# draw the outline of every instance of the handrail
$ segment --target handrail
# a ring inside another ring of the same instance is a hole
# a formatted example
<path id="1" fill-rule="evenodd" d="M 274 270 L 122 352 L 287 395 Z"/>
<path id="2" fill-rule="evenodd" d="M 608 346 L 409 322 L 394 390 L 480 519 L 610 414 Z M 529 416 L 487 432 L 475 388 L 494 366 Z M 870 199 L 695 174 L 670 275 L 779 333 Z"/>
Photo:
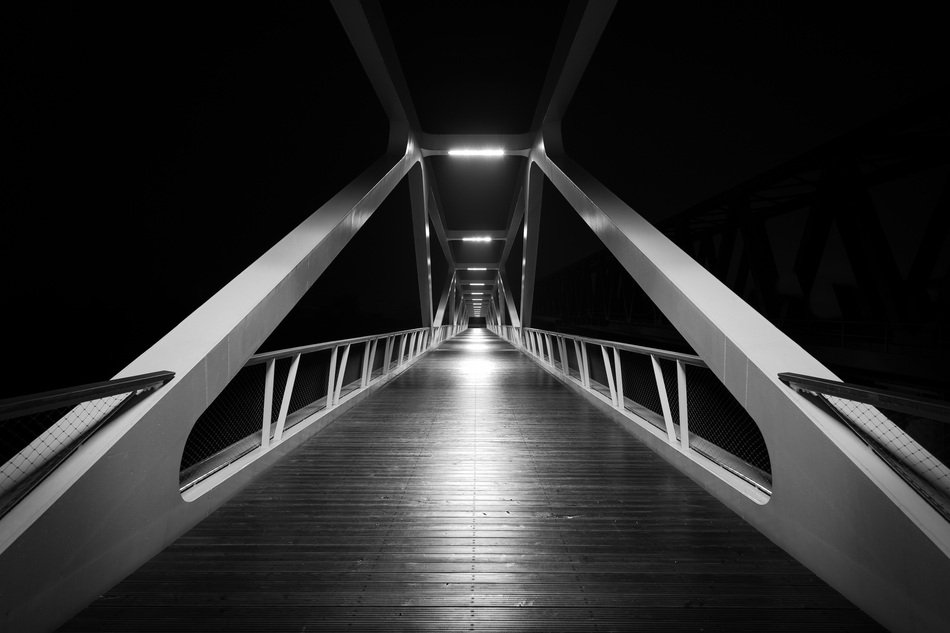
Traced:
<path id="1" fill-rule="evenodd" d="M 88 401 L 163 385 L 175 377 L 174 371 L 158 371 L 135 376 L 104 381 L 0 400 L 0 421 L 59 408 L 71 406 Z"/>
<path id="2" fill-rule="evenodd" d="M 493 324 L 490 328 L 541 364 L 543 368 L 615 409 L 705 468 L 714 463 L 753 487 L 757 492 L 750 492 L 748 487 L 738 486 L 751 498 L 761 505 L 771 494 L 771 465 L 764 439 L 755 422 L 719 382 L 688 377 L 687 365 L 710 373 L 708 365 L 698 356 L 643 346 L 538 329 Z M 648 358 L 649 365 L 636 368 L 623 364 L 621 352 Z M 716 415 L 707 415 L 710 402 L 718 402 Z M 675 366 L 664 371 L 662 362 Z M 567 349 L 564 343 L 573 343 L 573 352 Z M 651 391 L 656 395 L 652 403 L 649 395 Z M 596 347 L 592 354 L 587 345 Z M 594 367 L 601 377 L 595 378 Z"/>
<path id="3" fill-rule="evenodd" d="M 568 333 L 550 331 L 533 328 L 521 328 L 525 331 L 532 331 L 542 334 L 564 336 L 580 341 L 597 345 L 607 346 L 624 351 L 654 356 L 666 359 L 680 361 L 686 364 L 701 367 L 707 367 L 706 363 L 698 356 L 665 350 L 601 339 L 591 338 Z"/>
<path id="4" fill-rule="evenodd" d="M 801 388 L 823 394 L 830 395 L 898 412 L 924 416 L 945 423 L 950 423 L 950 405 L 939 401 L 922 398 L 916 398 L 888 393 L 883 390 L 792 373 L 781 373 L 777 375 L 781 381 L 797 391 Z"/>
<path id="5" fill-rule="evenodd" d="M 383 338 L 408 334 L 415 332 L 451 327 L 452 326 L 438 326 L 430 328 L 426 327 L 409 329 L 366 336 L 319 343 L 267 352 L 254 355 L 245 363 L 245 367 L 263 363 L 268 361 L 291 357 L 296 355 L 331 349 L 340 346 L 357 344 Z"/>

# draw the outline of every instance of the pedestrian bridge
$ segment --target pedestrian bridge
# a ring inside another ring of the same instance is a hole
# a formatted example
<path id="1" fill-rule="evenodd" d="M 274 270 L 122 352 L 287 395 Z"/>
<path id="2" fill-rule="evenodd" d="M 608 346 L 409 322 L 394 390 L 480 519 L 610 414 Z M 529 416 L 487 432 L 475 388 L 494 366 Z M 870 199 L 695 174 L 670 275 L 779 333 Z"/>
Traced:
<path id="1" fill-rule="evenodd" d="M 945 449 L 919 428 L 947 428 L 948 407 L 845 384 L 570 158 L 561 144 L 561 119 L 614 6 L 611 2 L 572 3 L 531 127 L 523 134 L 476 135 L 424 133 L 374 3 L 337 2 L 333 6 L 391 122 L 388 152 L 110 381 L 0 402 L 3 448 L 0 470 L 0 631 L 275 630 L 842 630 L 946 631 L 950 620 L 950 478 Z M 326 342 L 260 353 L 263 344 L 402 179 L 409 179 L 420 320 L 418 328 Z M 550 182 L 695 352 L 688 354 L 531 328 L 542 188 Z M 435 161 L 507 160 L 519 174 L 505 224 L 465 228 L 441 203 Z M 444 287 L 433 289 L 430 239 L 443 250 L 449 269 Z M 487 245 L 481 260 L 464 257 L 455 242 Z M 521 279 L 506 276 L 508 259 L 521 260 Z"/>
<path id="2" fill-rule="evenodd" d="M 261 630 L 788 630 L 880 631 L 877 624 L 638 439 L 634 423 L 586 398 L 503 339 L 483 329 L 469 329 L 430 351 L 370 398 L 358 403 L 270 469 L 243 491 L 65 625 L 63 631 L 168 630 L 210 631 Z"/>

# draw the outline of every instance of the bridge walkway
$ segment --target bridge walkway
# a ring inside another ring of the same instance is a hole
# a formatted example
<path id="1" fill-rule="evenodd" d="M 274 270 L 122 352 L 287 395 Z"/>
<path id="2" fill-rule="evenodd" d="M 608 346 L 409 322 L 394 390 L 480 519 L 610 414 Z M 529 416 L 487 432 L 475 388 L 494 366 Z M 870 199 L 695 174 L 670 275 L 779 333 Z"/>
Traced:
<path id="1" fill-rule="evenodd" d="M 485 330 L 469 330 L 435 350 L 276 465 L 236 497 L 62 627 L 61 631 L 315 631 L 319 630 L 594 631 L 879 631 L 878 625 L 720 503 L 641 444 L 636 438 L 504 341 Z"/>

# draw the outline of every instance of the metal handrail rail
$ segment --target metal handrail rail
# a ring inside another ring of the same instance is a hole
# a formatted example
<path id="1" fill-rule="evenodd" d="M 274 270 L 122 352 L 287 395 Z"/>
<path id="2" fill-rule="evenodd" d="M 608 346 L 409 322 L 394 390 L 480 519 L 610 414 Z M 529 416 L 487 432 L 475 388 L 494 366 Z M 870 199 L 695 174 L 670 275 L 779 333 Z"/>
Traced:
<path id="1" fill-rule="evenodd" d="M 624 351 L 653 356 L 666 359 L 680 361 L 686 364 L 702 367 L 707 367 L 706 363 L 699 356 L 659 349 L 607 340 L 586 337 L 573 334 L 530 328 L 520 328 L 524 331 L 530 331 L 552 336 L 567 337 L 579 341 L 596 345 L 606 346 Z M 506 328 L 515 326 L 502 326 Z"/>
<path id="2" fill-rule="evenodd" d="M 794 389 L 801 388 L 819 393 L 842 398 L 898 412 L 922 416 L 945 423 L 950 423 L 950 405 L 944 402 L 928 399 L 897 395 L 878 389 L 792 373 L 781 373 L 777 375 L 781 381 Z"/>
<path id="3" fill-rule="evenodd" d="M 326 350 L 331 350 L 335 347 L 357 344 L 390 337 L 414 333 L 414 332 L 434 330 L 451 327 L 445 326 L 415 328 L 391 332 L 313 344 L 267 352 L 254 355 L 244 365 L 251 366 L 269 361 L 292 357 L 299 354 L 303 354 Z"/>
<path id="4" fill-rule="evenodd" d="M 22 416 L 75 405 L 85 402 L 110 396 L 164 385 L 175 377 L 174 371 L 158 371 L 135 376 L 104 381 L 0 400 L 0 422 Z"/>

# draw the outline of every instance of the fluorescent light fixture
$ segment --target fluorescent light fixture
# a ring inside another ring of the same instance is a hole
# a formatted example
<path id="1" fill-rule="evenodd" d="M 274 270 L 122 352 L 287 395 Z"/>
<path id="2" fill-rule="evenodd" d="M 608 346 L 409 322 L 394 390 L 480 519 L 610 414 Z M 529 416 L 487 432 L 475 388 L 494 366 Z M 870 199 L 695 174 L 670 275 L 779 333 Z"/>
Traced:
<path id="1" fill-rule="evenodd" d="M 461 241 L 470 242 L 488 242 L 492 241 L 492 238 L 487 236 L 475 236 L 471 237 L 463 237 Z"/>
<path id="2" fill-rule="evenodd" d="M 477 295 L 482 295 L 485 293 L 481 292 L 473 292 L 470 294 Z"/>
<path id="3" fill-rule="evenodd" d="M 486 157 L 488 158 L 501 157 L 505 155 L 504 149 L 496 148 L 454 148 L 448 150 L 448 155 L 455 157 Z"/>
<path id="4" fill-rule="evenodd" d="M 484 267 L 470 267 L 465 270 L 472 271 L 483 271 L 488 270 Z"/>
<path id="5" fill-rule="evenodd" d="M 470 282 L 469 285 L 476 286 L 484 286 L 485 284 L 486 283 L 478 282 Z"/>

